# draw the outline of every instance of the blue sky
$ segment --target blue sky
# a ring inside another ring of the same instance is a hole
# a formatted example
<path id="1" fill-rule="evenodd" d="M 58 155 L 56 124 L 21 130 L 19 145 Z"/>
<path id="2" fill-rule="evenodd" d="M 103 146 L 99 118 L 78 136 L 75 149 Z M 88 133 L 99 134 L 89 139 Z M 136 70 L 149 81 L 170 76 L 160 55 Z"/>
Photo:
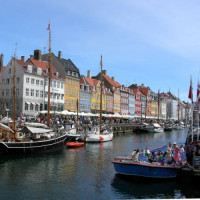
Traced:
<path id="1" fill-rule="evenodd" d="M 103 0 L 99 1 L 89 0 L 59 0 L 55 1 L 51 0 L 22 0 L 14 1 L 9 0 L 1 2 L 0 22 L 1 26 L 0 37 L 0 53 L 4 53 L 4 65 L 6 65 L 15 52 L 15 43 L 17 43 L 17 57 L 20 58 L 23 54 L 26 59 L 33 53 L 34 49 L 40 49 L 47 54 L 48 48 L 48 31 L 46 30 L 49 20 L 51 21 L 52 37 L 52 50 L 56 55 L 60 49 L 64 58 L 70 58 L 80 70 L 81 74 L 86 75 L 87 70 L 92 70 L 92 75 L 96 75 L 100 69 L 99 63 L 101 54 L 103 55 L 103 68 L 106 69 L 109 76 L 114 76 L 117 81 L 126 86 L 134 83 L 141 84 L 143 83 L 156 92 L 159 90 L 166 92 L 170 89 L 174 94 L 178 95 L 178 88 L 181 100 L 189 101 L 188 94 L 191 74 L 193 78 L 194 96 L 196 99 L 196 91 L 200 70 L 200 0 L 169 0 L 165 1 L 153 0 Z"/>

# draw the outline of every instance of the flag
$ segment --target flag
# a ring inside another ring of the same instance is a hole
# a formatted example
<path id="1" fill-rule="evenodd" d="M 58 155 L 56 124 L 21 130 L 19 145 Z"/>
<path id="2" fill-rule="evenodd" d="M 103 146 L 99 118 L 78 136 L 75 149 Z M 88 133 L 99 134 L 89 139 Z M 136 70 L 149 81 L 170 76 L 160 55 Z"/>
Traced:
<path id="1" fill-rule="evenodd" d="M 50 30 L 50 21 L 47 28 L 47 30 Z"/>
<path id="2" fill-rule="evenodd" d="M 197 102 L 200 102 L 200 85 L 198 80 L 197 91 Z"/>
<path id="3" fill-rule="evenodd" d="M 193 104 L 193 93 L 192 82 L 192 78 L 191 76 L 190 85 L 190 86 L 188 98 L 190 98 Z"/>

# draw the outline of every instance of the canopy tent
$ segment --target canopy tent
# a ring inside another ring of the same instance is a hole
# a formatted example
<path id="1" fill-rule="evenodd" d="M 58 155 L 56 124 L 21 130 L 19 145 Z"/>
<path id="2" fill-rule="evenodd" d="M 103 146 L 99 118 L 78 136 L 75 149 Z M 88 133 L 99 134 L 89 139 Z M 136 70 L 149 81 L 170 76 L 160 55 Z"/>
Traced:
<path id="1" fill-rule="evenodd" d="M 34 134 L 40 134 L 45 133 L 52 132 L 52 130 L 43 128 L 38 128 L 26 126 L 21 130 L 21 132 L 28 133 L 30 132 Z"/>

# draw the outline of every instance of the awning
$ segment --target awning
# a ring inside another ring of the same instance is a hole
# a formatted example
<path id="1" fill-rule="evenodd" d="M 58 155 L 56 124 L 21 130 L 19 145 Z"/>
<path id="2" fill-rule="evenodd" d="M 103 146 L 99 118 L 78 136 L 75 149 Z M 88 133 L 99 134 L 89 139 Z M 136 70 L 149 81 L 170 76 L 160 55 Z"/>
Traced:
<path id="1" fill-rule="evenodd" d="M 24 102 L 29 105 L 31 103 L 29 102 Z"/>

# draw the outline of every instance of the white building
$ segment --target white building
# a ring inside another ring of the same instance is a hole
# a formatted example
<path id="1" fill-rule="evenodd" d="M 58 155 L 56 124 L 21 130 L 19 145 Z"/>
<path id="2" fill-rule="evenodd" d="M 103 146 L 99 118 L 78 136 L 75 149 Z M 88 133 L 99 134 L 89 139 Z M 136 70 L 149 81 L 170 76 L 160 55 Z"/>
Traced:
<path id="1" fill-rule="evenodd" d="M 15 64 L 15 71 L 16 99 L 16 116 L 20 116 L 21 114 L 33 116 L 37 114 L 39 110 L 43 110 L 44 104 L 44 77 L 40 74 L 42 74 L 42 69 L 34 70 L 32 65 L 28 62 L 24 62 L 23 58 L 22 56 L 22 60 L 15 59 L 15 63 L 13 57 L 3 71 L 1 72 L 2 78 L 2 85 L 0 93 L 1 94 L 0 101 L 0 109 L 1 113 L 5 113 L 6 110 L 9 110 L 9 116 L 13 116 L 13 68 Z"/>

